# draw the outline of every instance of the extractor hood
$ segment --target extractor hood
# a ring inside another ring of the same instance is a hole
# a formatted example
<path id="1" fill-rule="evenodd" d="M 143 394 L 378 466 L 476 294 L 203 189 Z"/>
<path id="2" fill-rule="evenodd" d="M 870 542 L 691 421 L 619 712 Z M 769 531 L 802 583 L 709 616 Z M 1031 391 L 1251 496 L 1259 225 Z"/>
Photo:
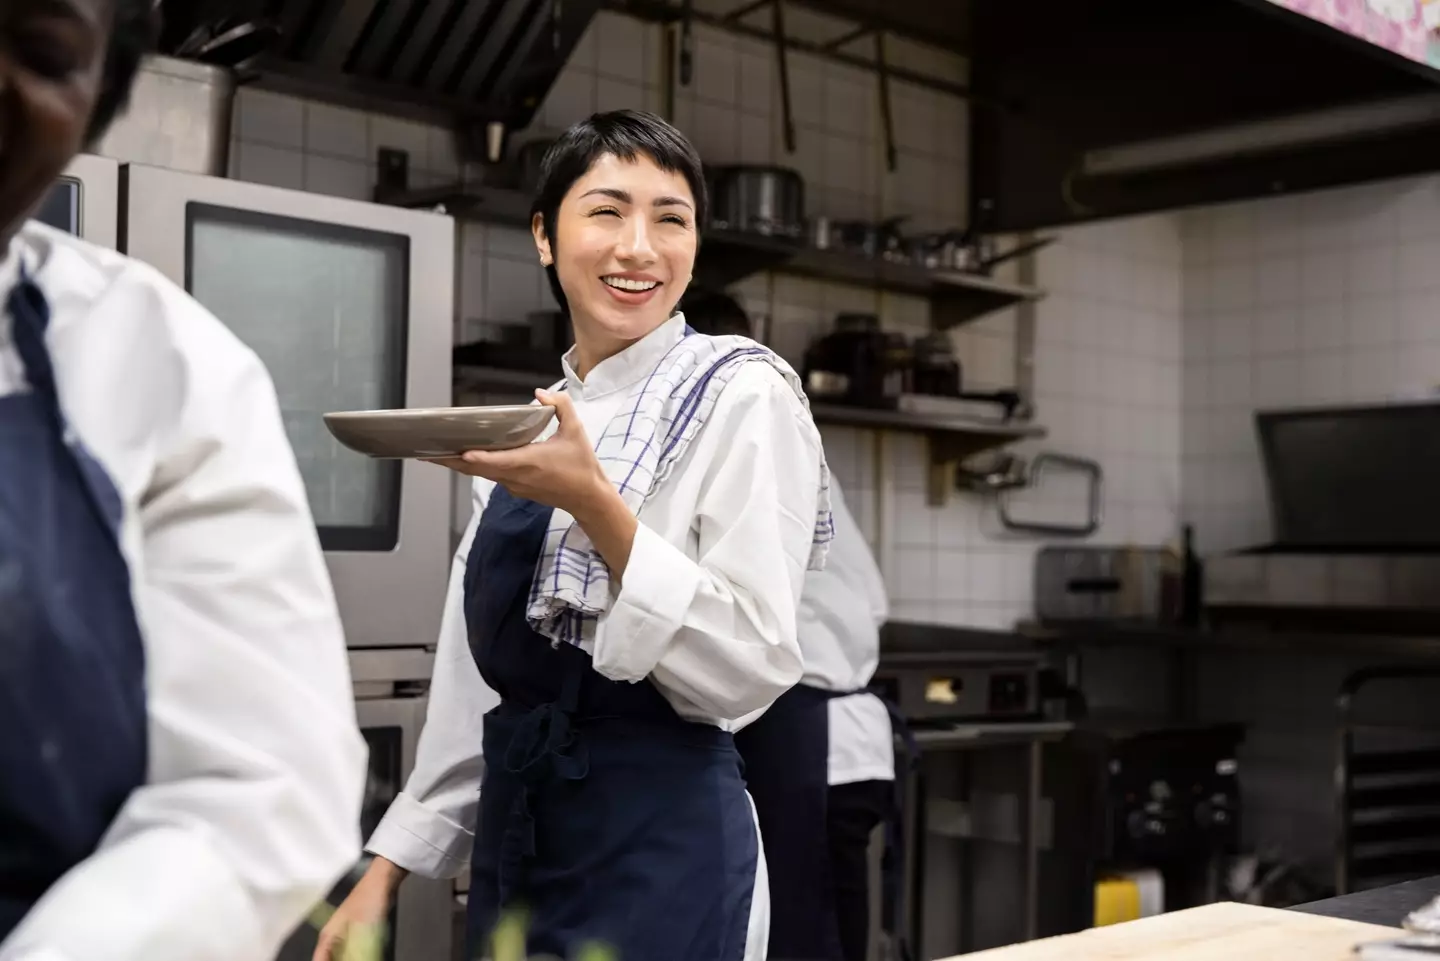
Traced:
<path id="1" fill-rule="evenodd" d="M 1201 0 L 1189 3 L 1158 3 L 1153 0 L 1052 0 L 1038 3 L 968 2 L 972 89 L 972 196 L 989 230 L 1018 230 L 1335 186 L 1440 169 L 1440 71 L 1265 0 Z"/>
<path id="2" fill-rule="evenodd" d="M 231 23 L 242 6 L 278 27 L 278 37 L 253 68 L 265 85 L 328 101 L 465 125 L 483 131 L 497 123 L 512 131 L 527 126 L 598 9 L 601 0 L 249 0 L 245 3 L 167 0 L 165 8 L 168 35 L 190 33 L 172 26 L 176 18 L 192 20 L 185 27 L 201 27 L 219 12 Z M 479 146 L 488 140 L 482 133 L 469 140 Z"/>

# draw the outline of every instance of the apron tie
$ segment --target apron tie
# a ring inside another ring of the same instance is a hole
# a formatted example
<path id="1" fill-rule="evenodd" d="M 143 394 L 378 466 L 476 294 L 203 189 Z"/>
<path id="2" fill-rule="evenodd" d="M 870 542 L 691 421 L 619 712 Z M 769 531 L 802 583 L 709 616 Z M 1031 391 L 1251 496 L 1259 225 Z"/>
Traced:
<path id="1" fill-rule="evenodd" d="M 578 706 L 580 685 L 583 675 L 583 662 L 576 657 L 567 668 L 561 695 L 558 701 L 537 706 L 518 718 L 504 757 L 505 770 L 519 779 L 520 787 L 511 806 L 500 845 L 498 886 L 501 904 L 508 903 L 511 894 L 523 880 L 524 862 L 535 855 L 535 826 L 531 804 L 533 796 L 543 783 L 552 779 L 581 781 L 589 774 L 588 754 L 574 727 L 572 717 Z"/>

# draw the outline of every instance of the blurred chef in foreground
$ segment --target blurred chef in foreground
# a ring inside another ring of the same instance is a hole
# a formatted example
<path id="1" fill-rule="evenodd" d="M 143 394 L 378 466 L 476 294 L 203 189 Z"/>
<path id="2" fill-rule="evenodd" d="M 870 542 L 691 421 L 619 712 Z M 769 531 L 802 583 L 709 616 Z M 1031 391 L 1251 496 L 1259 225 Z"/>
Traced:
<path id="1" fill-rule="evenodd" d="M 894 734 L 887 706 L 867 690 L 879 661 L 879 629 L 888 615 L 888 601 L 880 571 L 833 475 L 830 488 L 834 533 L 824 570 L 807 571 L 798 612 L 798 637 L 804 661 L 803 680 L 735 738 L 746 765 L 746 783 L 756 803 L 767 858 L 772 902 L 770 954 L 778 961 L 865 961 L 869 935 L 868 847 L 873 830 L 891 813 L 894 802 Z M 687 323 L 702 334 L 751 336 L 751 324 L 743 308 L 726 293 L 696 289 L 681 302 Z"/>
<path id="2" fill-rule="evenodd" d="M 26 220 L 77 152 L 100 137 L 123 105 L 154 32 L 151 0 L 6 0 L 0 7 L 0 632 L 0 956 L 3 961 L 270 961 L 290 932 L 359 854 L 358 824 L 366 751 L 357 729 L 341 628 L 311 515 L 270 380 L 260 361 L 211 314 L 148 266 Z"/>

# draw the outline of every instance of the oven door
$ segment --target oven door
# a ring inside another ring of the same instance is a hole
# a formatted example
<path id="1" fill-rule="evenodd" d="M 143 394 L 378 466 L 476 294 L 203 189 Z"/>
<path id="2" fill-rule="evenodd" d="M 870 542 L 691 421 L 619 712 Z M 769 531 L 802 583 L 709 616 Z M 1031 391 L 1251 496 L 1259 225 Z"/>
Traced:
<path id="1" fill-rule="evenodd" d="M 108 158 L 82 155 L 74 158 L 64 174 L 56 183 L 34 214 L 35 219 L 94 244 L 112 249 L 117 247 L 119 224 L 119 163 Z"/>
<path id="2" fill-rule="evenodd" d="M 338 445 L 321 420 L 327 411 L 449 406 L 454 289 L 454 222 L 440 215 L 129 164 L 121 170 L 125 194 L 122 237 L 125 252 L 152 265 L 183 287 L 259 355 L 271 374 L 316 522 L 351 649 L 432 645 L 437 634 L 449 570 L 449 473 L 426 463 L 374 460 Z"/>
<path id="3" fill-rule="evenodd" d="M 361 817 L 362 838 L 368 839 L 401 789 L 414 765 L 415 753 L 428 699 L 422 696 L 356 701 L 357 717 L 369 750 L 369 771 Z M 390 914 L 385 947 L 379 961 L 444 961 L 450 960 L 455 907 L 453 882 L 411 876 L 401 885 L 398 898 Z M 307 922 L 286 942 L 276 961 L 311 961 L 317 938 L 317 929 Z M 329 905 L 338 905 L 363 875 L 372 858 L 366 853 L 326 897 Z"/>

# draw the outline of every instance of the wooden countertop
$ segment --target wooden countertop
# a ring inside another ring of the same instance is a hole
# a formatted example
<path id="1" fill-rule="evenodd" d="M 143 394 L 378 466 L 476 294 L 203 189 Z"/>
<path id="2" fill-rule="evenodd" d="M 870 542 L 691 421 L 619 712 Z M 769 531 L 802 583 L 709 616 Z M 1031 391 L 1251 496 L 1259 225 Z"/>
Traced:
<path id="1" fill-rule="evenodd" d="M 1235 903 L 1219 903 L 1111 926 L 964 955 L 962 961 L 1353 961 L 1356 944 L 1398 937 L 1403 933 L 1398 929 L 1290 911 Z"/>

